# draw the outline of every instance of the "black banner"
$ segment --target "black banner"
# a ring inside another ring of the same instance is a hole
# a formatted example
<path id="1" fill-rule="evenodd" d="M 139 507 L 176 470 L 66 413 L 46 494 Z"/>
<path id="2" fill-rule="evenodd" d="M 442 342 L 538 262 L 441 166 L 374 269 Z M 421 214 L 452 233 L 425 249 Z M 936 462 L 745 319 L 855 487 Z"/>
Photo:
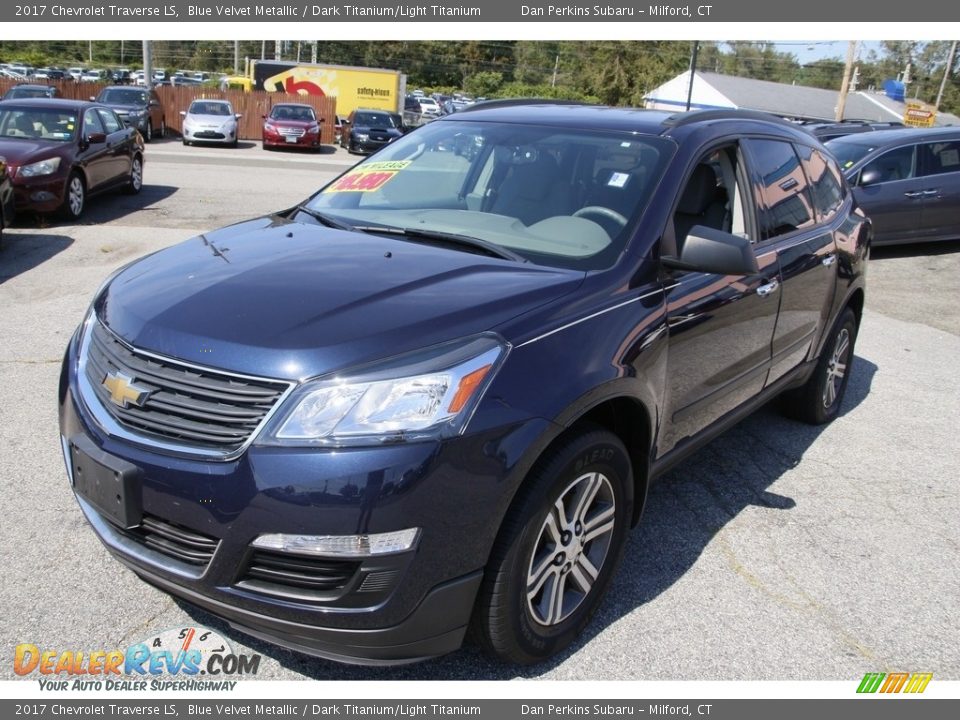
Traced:
<path id="1" fill-rule="evenodd" d="M 543 2 L 536 0 L 474 0 L 418 2 L 385 0 L 313 0 L 309 2 L 272 0 L 249 2 L 241 0 L 107 0 L 62 0 L 53 2 L 3 4 L 0 8 L 0 22 L 79 22 L 252 22 L 547 22 L 551 23 L 614 22 L 620 23 L 695 22 L 950 22 L 960 20 L 960 3 L 945 3 L 940 0 L 915 0 L 910 3 L 875 2 L 837 3 L 833 0 L 808 0 L 802 3 L 772 3 L 767 0 L 699 0 L 693 3 L 652 4 L 635 0 L 604 0 L 600 2 Z"/>
<path id="2" fill-rule="evenodd" d="M 231 718 L 238 720 L 268 717 L 274 720 L 311 720 L 325 718 L 412 720 L 448 720 L 452 717 L 467 717 L 482 720 L 528 720 L 532 718 L 702 718 L 710 720 L 808 720 L 813 717 L 842 717 L 848 720 L 936 720 L 957 715 L 960 705 L 958 700 L 922 700 L 918 698 L 838 699 L 834 700 L 707 700 L 510 700 L 501 699 L 467 700 L 373 700 L 369 699 L 347 700 L 153 700 L 149 701 L 48 699 L 28 701 L 0 700 L 0 716 L 7 718 L 21 717 L 50 718 L 61 716 L 111 718 Z"/>

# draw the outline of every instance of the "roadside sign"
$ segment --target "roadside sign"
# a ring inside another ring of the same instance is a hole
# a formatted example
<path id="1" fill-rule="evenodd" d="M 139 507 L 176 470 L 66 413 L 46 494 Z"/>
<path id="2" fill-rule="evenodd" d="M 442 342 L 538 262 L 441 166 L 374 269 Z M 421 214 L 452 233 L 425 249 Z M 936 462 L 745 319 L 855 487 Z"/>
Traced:
<path id="1" fill-rule="evenodd" d="M 934 126 L 936 115 L 935 111 L 919 103 L 907 103 L 903 121 L 905 125 L 913 127 L 929 128 Z"/>

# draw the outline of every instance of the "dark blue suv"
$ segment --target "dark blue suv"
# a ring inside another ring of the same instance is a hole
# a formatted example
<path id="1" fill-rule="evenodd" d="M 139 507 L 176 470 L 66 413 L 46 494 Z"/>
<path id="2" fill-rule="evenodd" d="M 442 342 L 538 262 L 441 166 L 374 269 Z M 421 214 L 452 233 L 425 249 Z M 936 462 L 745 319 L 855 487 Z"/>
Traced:
<path id="1" fill-rule="evenodd" d="M 803 130 L 754 112 L 710 111 L 683 114 L 545 103 L 493 102 L 441 118 L 392 143 L 295 208 L 199 236 L 130 264 L 103 283 L 65 355 L 59 401 L 63 453 L 80 508 L 108 549 L 147 581 L 227 620 L 245 633 L 307 653 L 354 662 L 404 662 L 453 651 L 469 629 L 488 651 L 509 662 L 534 663 L 564 648 L 581 632 L 600 603 L 654 478 L 776 394 L 793 415 L 818 424 L 835 418 L 844 394 L 863 305 L 870 230 L 832 158 Z"/>

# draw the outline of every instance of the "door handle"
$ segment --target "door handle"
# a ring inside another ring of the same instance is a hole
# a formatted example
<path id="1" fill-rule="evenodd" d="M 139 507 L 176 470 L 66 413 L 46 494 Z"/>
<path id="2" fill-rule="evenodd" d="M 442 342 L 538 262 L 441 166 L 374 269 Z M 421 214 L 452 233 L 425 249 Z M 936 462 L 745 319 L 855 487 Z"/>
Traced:
<path id="1" fill-rule="evenodd" d="M 928 189 L 930 190 L 926 190 L 922 191 L 922 195 L 925 196 L 931 196 L 939 194 L 939 189 Z"/>
<path id="2" fill-rule="evenodd" d="M 769 296 L 778 289 L 779 285 L 778 281 L 774 279 L 768 283 L 757 288 L 756 292 L 759 296 L 764 297 Z"/>
<path id="3" fill-rule="evenodd" d="M 919 191 L 909 191 L 903 193 L 905 197 L 912 198 L 916 198 L 921 197 L 922 193 Z"/>
<path id="4" fill-rule="evenodd" d="M 826 256 L 820 261 L 823 266 L 829 267 L 835 264 L 837 259 L 835 254 L 831 254 Z"/>

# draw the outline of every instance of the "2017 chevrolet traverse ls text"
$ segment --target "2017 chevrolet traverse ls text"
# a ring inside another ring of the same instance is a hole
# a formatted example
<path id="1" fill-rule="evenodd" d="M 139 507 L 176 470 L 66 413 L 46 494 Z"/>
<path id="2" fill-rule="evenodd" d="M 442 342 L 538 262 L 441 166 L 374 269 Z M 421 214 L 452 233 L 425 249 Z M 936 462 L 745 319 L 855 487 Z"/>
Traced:
<path id="1" fill-rule="evenodd" d="M 847 384 L 863 302 L 870 229 L 833 161 L 807 132 L 753 112 L 709 111 L 684 114 L 544 103 L 492 102 L 437 120 L 387 146 L 290 210 L 211 232 L 137 261 L 107 279 L 66 351 L 60 391 L 60 428 L 68 472 L 81 509 L 108 550 L 149 582 L 219 616 L 248 634 L 315 655 L 365 663 L 405 662 L 458 649 L 469 626 L 485 649 L 508 662 L 533 663 L 564 649 L 585 626 L 603 598 L 654 477 L 772 397 L 787 391 L 787 409 L 813 423 L 835 418 Z"/>

